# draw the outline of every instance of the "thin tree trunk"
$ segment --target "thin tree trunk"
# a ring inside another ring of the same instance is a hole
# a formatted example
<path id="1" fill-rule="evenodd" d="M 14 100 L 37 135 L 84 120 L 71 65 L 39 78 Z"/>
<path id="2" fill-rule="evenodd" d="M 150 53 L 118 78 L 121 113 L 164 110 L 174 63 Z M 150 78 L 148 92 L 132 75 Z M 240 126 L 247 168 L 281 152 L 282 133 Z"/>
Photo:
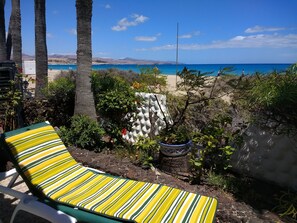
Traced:
<path id="1" fill-rule="evenodd" d="M 76 88 L 75 107 L 74 114 L 81 114 L 86 115 L 95 120 L 97 119 L 94 101 L 94 97 L 91 88 L 91 77 L 92 55 L 91 32 L 92 6 L 92 0 L 76 0 L 77 26 L 77 67 Z"/>
<path id="2" fill-rule="evenodd" d="M 43 90 L 47 87 L 48 81 L 48 57 L 47 53 L 46 36 L 46 27 L 45 6 L 45 0 L 34 0 L 35 6 L 35 49 L 36 71 L 36 80 L 35 97 L 38 98 L 42 98 L 43 96 Z"/>
<path id="3" fill-rule="evenodd" d="M 0 61 L 6 60 L 7 59 L 6 48 L 6 40 L 5 33 L 6 35 L 5 22 L 5 17 L 4 12 L 5 0 L 0 0 Z"/>

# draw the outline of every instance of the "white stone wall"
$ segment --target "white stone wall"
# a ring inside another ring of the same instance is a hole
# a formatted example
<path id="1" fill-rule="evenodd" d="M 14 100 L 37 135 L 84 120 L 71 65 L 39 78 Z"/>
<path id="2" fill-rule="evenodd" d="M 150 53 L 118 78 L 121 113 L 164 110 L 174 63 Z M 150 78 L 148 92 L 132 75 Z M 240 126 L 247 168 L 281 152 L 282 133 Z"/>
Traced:
<path id="1" fill-rule="evenodd" d="M 267 180 L 283 186 L 292 188 L 297 191 L 297 135 L 290 137 L 283 135 L 274 135 L 269 132 L 260 129 L 254 126 L 250 126 L 246 131 L 244 137 L 244 145 L 232 156 L 232 166 L 239 172 L 247 174 L 256 178 Z"/>
<path id="2" fill-rule="evenodd" d="M 161 129 L 165 127 L 164 116 L 165 115 L 166 120 L 171 121 L 166 105 L 166 97 L 165 95 L 150 93 L 135 93 L 140 96 L 143 100 L 141 104 L 137 109 L 137 113 L 133 123 L 131 131 L 124 135 L 123 134 L 123 138 L 132 143 L 136 142 L 137 138 L 141 136 L 148 137 L 150 132 L 153 130 L 155 135 L 157 135 Z M 151 119 L 153 118 L 155 122 L 152 127 Z"/>

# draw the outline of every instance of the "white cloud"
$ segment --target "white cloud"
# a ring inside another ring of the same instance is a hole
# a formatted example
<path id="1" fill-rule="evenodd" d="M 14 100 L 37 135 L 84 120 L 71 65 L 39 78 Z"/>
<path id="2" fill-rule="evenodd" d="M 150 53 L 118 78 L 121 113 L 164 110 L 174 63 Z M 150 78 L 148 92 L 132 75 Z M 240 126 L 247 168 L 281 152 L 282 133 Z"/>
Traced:
<path id="1" fill-rule="evenodd" d="M 192 38 L 192 35 L 190 34 L 183 34 L 185 35 L 181 35 L 177 38 L 182 39 L 188 39 Z"/>
<path id="2" fill-rule="evenodd" d="M 247 38 L 243 36 L 237 36 L 233 38 L 230 40 L 237 41 L 241 41 Z"/>
<path id="3" fill-rule="evenodd" d="M 54 35 L 51 33 L 46 33 L 46 37 L 49 38 L 54 38 Z"/>
<path id="4" fill-rule="evenodd" d="M 245 33 L 252 33 L 267 32 L 273 32 L 287 29 L 283 27 L 264 27 L 257 25 L 256 26 L 249 28 L 245 30 Z"/>
<path id="5" fill-rule="evenodd" d="M 144 48 L 136 49 L 136 51 L 154 51 L 167 50 L 171 50 L 175 49 L 174 50 L 176 49 L 176 45 L 174 44 L 167 44 L 167 45 L 156 47 L 148 48 Z"/>
<path id="6" fill-rule="evenodd" d="M 135 21 L 138 25 L 140 23 L 144 23 L 148 18 L 148 17 L 141 15 L 135 14 L 131 16 L 133 17 L 131 18 L 135 18 Z"/>
<path id="7" fill-rule="evenodd" d="M 110 9 L 111 7 L 111 5 L 107 4 L 105 6 L 106 9 Z"/>
<path id="8" fill-rule="evenodd" d="M 180 44 L 179 47 L 180 50 L 198 50 L 213 49 L 236 48 L 297 48 L 297 34 L 293 34 L 283 35 L 275 34 L 271 35 L 257 34 L 259 35 L 236 36 L 228 40 L 222 41 L 214 41 L 208 44 Z M 145 51 L 150 50 L 154 51 L 165 50 L 176 50 L 176 44 L 167 44 L 169 45 L 160 46 L 147 49 L 138 49 L 141 51 Z"/>
<path id="9" fill-rule="evenodd" d="M 74 28 L 67 30 L 68 33 L 72 35 L 77 35 L 77 30 Z"/>
<path id="10" fill-rule="evenodd" d="M 152 42 L 156 41 L 157 40 L 160 35 L 161 37 L 161 33 L 157 33 L 156 35 L 152 36 L 136 36 L 134 39 L 137 41 Z"/>
<path id="11" fill-rule="evenodd" d="M 142 15 L 134 14 L 131 16 L 132 20 L 126 19 L 128 18 L 123 18 L 119 21 L 118 21 L 117 25 L 112 27 L 111 29 L 115 31 L 122 31 L 127 30 L 128 27 L 132 26 L 136 26 L 142 23 L 143 23 L 149 19 L 148 17 Z"/>
<path id="12" fill-rule="evenodd" d="M 105 56 L 110 54 L 107 52 L 96 52 L 95 55 L 100 56 Z"/>
<path id="13" fill-rule="evenodd" d="M 200 32 L 199 31 L 195 31 L 197 32 L 193 32 L 188 34 L 179 35 L 179 39 L 189 39 L 194 37 L 195 36 L 200 35 Z"/>
<path id="14" fill-rule="evenodd" d="M 135 40 L 138 41 L 152 42 L 157 40 L 157 37 L 155 36 L 139 36 L 135 37 Z"/>

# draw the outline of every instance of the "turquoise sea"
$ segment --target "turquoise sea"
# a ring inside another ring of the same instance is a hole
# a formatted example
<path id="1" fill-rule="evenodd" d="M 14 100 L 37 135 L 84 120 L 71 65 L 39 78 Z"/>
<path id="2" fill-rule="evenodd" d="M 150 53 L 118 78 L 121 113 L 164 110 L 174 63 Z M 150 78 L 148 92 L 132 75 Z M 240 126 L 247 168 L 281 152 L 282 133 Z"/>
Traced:
<path id="1" fill-rule="evenodd" d="M 140 73 L 142 68 L 152 68 L 156 66 L 160 70 L 161 74 L 171 75 L 175 75 L 177 71 L 181 71 L 185 66 L 189 69 L 196 70 L 200 71 L 202 73 L 209 72 L 213 72 L 209 75 L 217 75 L 220 70 L 226 67 L 231 67 L 235 70 L 231 73 L 233 74 L 240 75 L 244 72 L 245 75 L 249 74 L 253 74 L 257 72 L 264 73 L 262 74 L 269 73 L 275 71 L 281 72 L 286 70 L 291 64 L 179 64 L 178 67 L 174 64 L 168 64 L 146 65 L 140 65 L 132 64 L 126 65 L 120 64 L 122 65 L 108 64 L 102 64 L 98 65 L 93 65 L 92 68 L 94 70 L 99 70 L 112 68 L 116 68 L 122 70 L 131 70 L 135 72 Z M 48 65 L 48 68 L 54 70 L 76 70 L 76 65 L 72 64 L 57 64 L 55 65 Z"/>

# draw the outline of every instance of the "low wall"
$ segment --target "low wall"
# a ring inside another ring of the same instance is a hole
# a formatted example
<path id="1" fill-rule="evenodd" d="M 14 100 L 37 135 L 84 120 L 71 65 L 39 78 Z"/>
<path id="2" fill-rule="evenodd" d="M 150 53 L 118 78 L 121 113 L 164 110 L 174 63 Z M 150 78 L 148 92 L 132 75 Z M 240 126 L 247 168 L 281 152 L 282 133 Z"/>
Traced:
<path id="1" fill-rule="evenodd" d="M 279 185 L 292 188 L 297 191 L 297 136 L 291 137 L 284 135 L 275 135 L 267 131 L 258 128 L 254 126 L 250 126 L 244 134 L 244 143 L 241 149 L 237 150 L 232 157 L 232 165 L 236 171 L 252 176 L 259 179 L 270 181 Z"/>

